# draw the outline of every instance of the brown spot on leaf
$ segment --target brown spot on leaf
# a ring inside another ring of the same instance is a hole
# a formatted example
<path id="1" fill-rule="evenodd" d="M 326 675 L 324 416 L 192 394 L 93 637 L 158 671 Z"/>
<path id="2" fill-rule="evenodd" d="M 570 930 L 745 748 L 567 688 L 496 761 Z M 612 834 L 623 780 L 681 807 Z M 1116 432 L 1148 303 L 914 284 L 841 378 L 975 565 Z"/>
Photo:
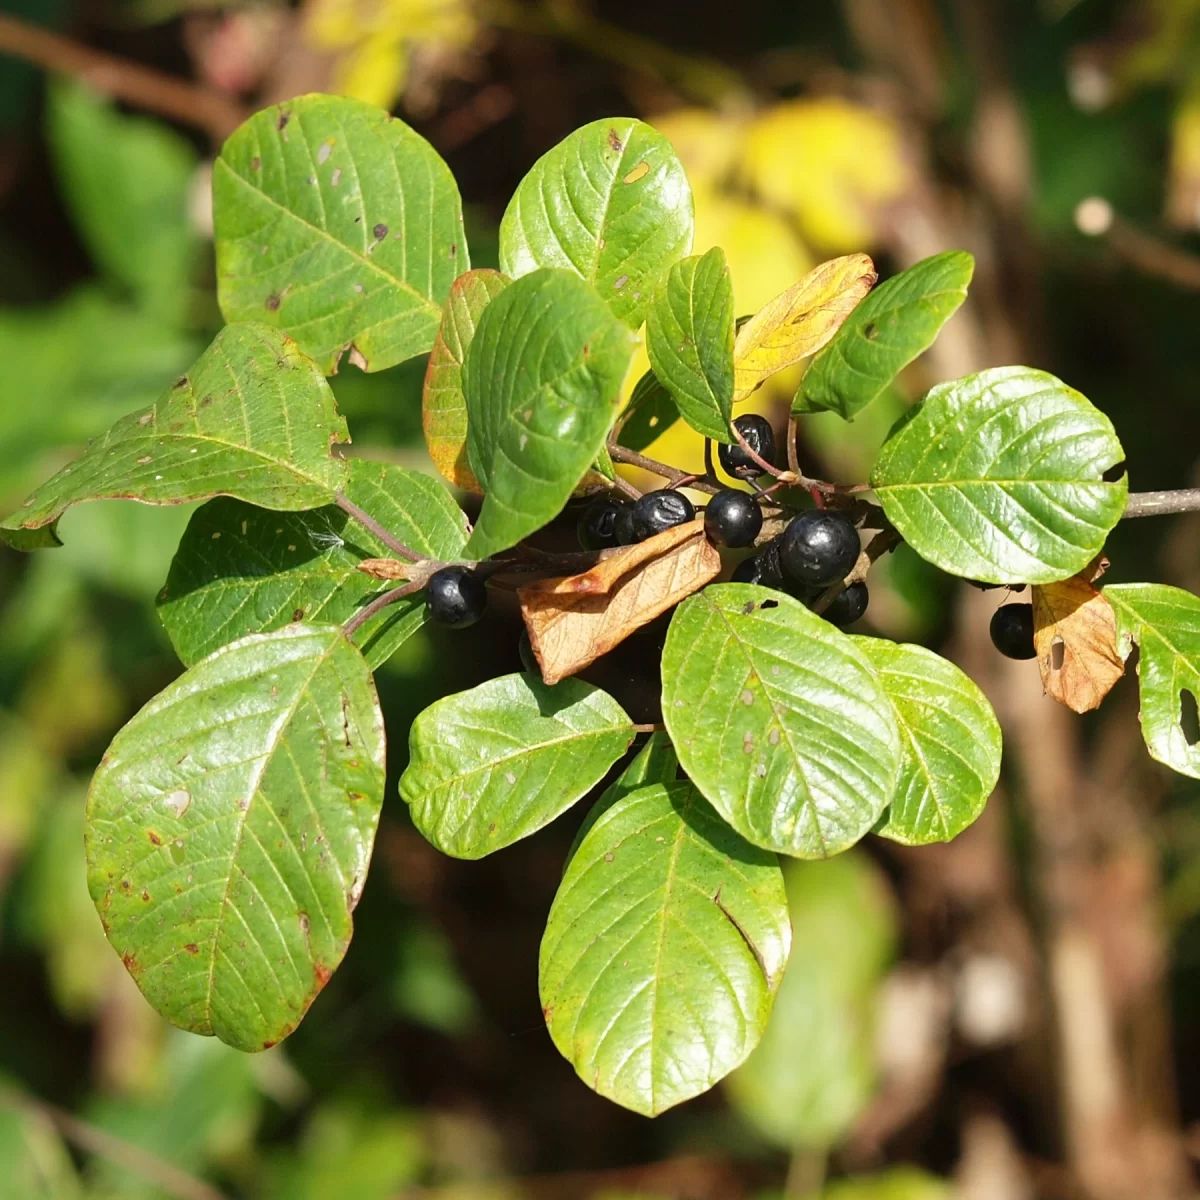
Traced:
<path id="1" fill-rule="evenodd" d="M 137 964 L 135 956 L 132 951 L 127 951 L 122 954 L 122 961 L 127 971 L 131 974 L 137 974 Z"/>
<path id="2" fill-rule="evenodd" d="M 276 125 L 277 131 L 282 132 L 284 131 L 290 120 L 290 114 L 286 112 L 281 112 L 277 120 Z"/>
<path id="3" fill-rule="evenodd" d="M 256 155 L 251 159 L 251 166 L 252 170 L 257 171 L 261 169 L 262 164 L 261 157 Z"/>
<path id="4" fill-rule="evenodd" d="M 332 973 L 331 969 L 323 964 L 319 963 L 314 963 L 314 977 L 316 984 L 316 991 L 319 992 L 327 983 Z"/>
<path id="5" fill-rule="evenodd" d="M 873 322 L 868 322 L 863 329 L 863 336 L 868 340 L 874 340 L 877 336 L 878 332 L 876 324 Z"/>
<path id="6" fill-rule="evenodd" d="M 198 945 L 194 943 L 187 943 L 184 948 L 187 953 L 194 955 L 198 954 L 199 950 Z"/>
<path id="7" fill-rule="evenodd" d="M 281 298 L 279 294 L 273 293 L 265 299 L 264 305 L 267 310 L 273 312 L 278 311 L 281 304 Z"/>
<path id="8" fill-rule="evenodd" d="M 373 229 L 373 235 L 377 241 L 381 241 L 387 237 L 388 231 L 388 226 L 384 223 L 377 223 Z"/>
<path id="9" fill-rule="evenodd" d="M 305 610 L 302 608 L 296 608 L 292 615 L 292 620 L 295 622 L 301 622 L 305 614 Z"/>
<path id="10" fill-rule="evenodd" d="M 177 378 L 172 386 L 174 390 L 179 390 L 188 387 L 188 378 L 186 375 L 182 375 Z"/>
<path id="11" fill-rule="evenodd" d="M 265 1051 L 271 1049 L 278 1043 L 273 1040 L 265 1040 L 262 1045 L 262 1049 Z"/>
<path id="12" fill-rule="evenodd" d="M 150 893 L 144 888 L 141 894 L 141 899 L 145 902 L 149 902 L 151 898 Z"/>
<path id="13" fill-rule="evenodd" d="M 621 153 L 624 148 L 623 144 L 615 129 L 609 128 L 607 136 L 608 145 L 616 153 Z"/>

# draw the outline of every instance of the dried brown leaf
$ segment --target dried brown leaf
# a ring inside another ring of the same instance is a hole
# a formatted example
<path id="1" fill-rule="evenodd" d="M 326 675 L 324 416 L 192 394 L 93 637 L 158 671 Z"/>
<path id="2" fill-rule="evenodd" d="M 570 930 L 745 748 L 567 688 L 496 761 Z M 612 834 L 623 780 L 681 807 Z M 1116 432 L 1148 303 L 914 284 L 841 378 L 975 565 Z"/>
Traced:
<path id="1" fill-rule="evenodd" d="M 539 581 L 519 590 L 518 596 L 532 647 L 546 682 L 552 684 L 583 669 L 641 627 L 716 577 L 721 569 L 720 556 L 704 536 L 702 519 L 664 532 L 609 557 L 587 571 L 569 577 Z"/>
<path id="2" fill-rule="evenodd" d="M 1107 600 L 1092 584 L 1109 564 L 1101 558 L 1080 573 L 1066 580 L 1032 587 L 1035 649 L 1046 693 L 1076 712 L 1082 713 L 1097 708 L 1124 672 L 1124 663 L 1118 651 L 1114 614 Z"/>

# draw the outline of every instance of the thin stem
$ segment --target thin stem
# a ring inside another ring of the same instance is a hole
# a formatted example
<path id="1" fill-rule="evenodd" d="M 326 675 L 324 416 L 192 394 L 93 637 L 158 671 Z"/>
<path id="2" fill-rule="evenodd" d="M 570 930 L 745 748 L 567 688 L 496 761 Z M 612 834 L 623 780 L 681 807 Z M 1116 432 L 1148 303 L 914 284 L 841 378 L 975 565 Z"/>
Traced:
<path id="1" fill-rule="evenodd" d="M 790 472 L 781 470 L 761 457 L 749 444 L 735 424 L 731 422 L 731 428 L 740 446 L 751 459 L 764 471 L 783 482 L 797 482 Z"/>
<path id="2" fill-rule="evenodd" d="M 0 1104 L 13 1110 L 30 1112 L 46 1121 L 67 1139 L 86 1153 L 98 1156 L 138 1174 L 178 1200 L 228 1200 L 224 1194 L 165 1160 L 43 1101 L 24 1095 L 9 1087 L 0 1087 Z"/>
<path id="3" fill-rule="evenodd" d="M 612 482 L 614 487 L 629 499 L 635 501 L 641 498 L 641 492 L 630 483 L 618 474 L 614 473 L 615 477 Z"/>
<path id="4" fill-rule="evenodd" d="M 366 512 L 342 494 L 337 492 L 334 497 L 336 505 L 371 533 L 384 545 L 395 554 L 412 562 L 420 561 L 423 557 L 409 548 Z"/>
<path id="5" fill-rule="evenodd" d="M 214 90 L 89 47 L 8 15 L 0 15 L 0 53 L 35 64 L 50 72 L 78 77 L 99 91 L 138 108 L 205 131 L 217 141 L 222 141 L 249 115 L 241 105 Z"/>
<path id="6" fill-rule="evenodd" d="M 635 466 L 648 471 L 674 483 L 687 478 L 688 473 L 669 466 L 610 441 L 607 447 L 613 461 Z M 721 488 L 707 479 L 697 479 L 686 485 L 693 489 L 715 495 Z"/>
<path id="7" fill-rule="evenodd" d="M 799 466 L 797 445 L 798 425 L 795 414 L 789 414 L 786 433 L 787 443 L 787 460 L 790 471 L 798 477 L 802 474 Z"/>
<path id="8" fill-rule="evenodd" d="M 381 611 L 405 597 L 421 590 L 425 585 L 423 581 L 406 583 L 383 593 L 355 613 L 343 626 L 343 632 L 346 637 L 351 638 L 366 623 Z"/>
<path id="9" fill-rule="evenodd" d="M 1131 493 L 1123 517 L 1128 518 L 1200 511 L 1200 488 Z"/>
<path id="10" fill-rule="evenodd" d="M 713 444 L 712 439 L 706 437 L 704 440 L 704 461 L 706 474 L 711 478 L 715 480 L 717 477 L 713 456 Z"/>
<path id="11" fill-rule="evenodd" d="M 665 725 L 661 723 L 648 723 L 644 724 L 635 724 L 633 727 L 636 733 L 641 734 L 652 734 L 656 732 L 665 732 Z"/>

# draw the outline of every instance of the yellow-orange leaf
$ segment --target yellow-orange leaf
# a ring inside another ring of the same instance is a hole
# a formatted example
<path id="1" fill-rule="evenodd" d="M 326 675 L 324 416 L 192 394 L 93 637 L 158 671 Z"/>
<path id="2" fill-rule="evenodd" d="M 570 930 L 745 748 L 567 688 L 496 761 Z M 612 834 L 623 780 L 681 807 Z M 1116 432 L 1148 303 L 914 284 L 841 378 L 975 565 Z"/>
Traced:
<path id="1" fill-rule="evenodd" d="M 1124 663 L 1118 651 L 1114 615 L 1108 601 L 1092 584 L 1107 564 L 1091 564 L 1084 572 L 1063 581 L 1032 587 L 1035 649 L 1046 693 L 1076 712 L 1082 713 L 1097 708 L 1124 672 Z"/>
<path id="2" fill-rule="evenodd" d="M 858 252 L 816 265 L 804 278 L 771 301 L 740 329 L 735 344 L 735 403 L 745 398 L 770 376 L 817 352 L 831 339 L 854 308 L 867 294 L 877 278 L 872 259 Z"/>
<path id="3" fill-rule="evenodd" d="M 615 647 L 628 636 L 717 576 L 721 568 L 720 556 L 704 536 L 702 519 L 671 529 L 605 558 L 593 568 L 575 576 L 540 581 L 519 590 L 518 596 L 532 647 L 546 683 L 552 684 L 579 671 Z"/>

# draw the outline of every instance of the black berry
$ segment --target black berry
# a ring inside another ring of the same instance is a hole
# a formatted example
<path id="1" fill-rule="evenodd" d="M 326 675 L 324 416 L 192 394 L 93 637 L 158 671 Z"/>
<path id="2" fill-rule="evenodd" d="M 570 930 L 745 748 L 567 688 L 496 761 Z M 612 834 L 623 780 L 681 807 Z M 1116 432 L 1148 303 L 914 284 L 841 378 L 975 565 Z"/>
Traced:
<path id="1" fill-rule="evenodd" d="M 459 566 L 448 566 L 434 573 L 428 581 L 426 593 L 427 610 L 432 620 L 453 628 L 464 628 L 477 622 L 484 611 L 487 596 L 486 587 L 482 580 L 467 567 Z"/>
<path id="2" fill-rule="evenodd" d="M 629 508 L 628 502 L 602 495 L 591 500 L 584 510 L 577 527 L 577 533 L 580 544 L 586 550 L 599 550 L 618 545 L 615 528 L 617 516 L 623 508 Z"/>
<path id="3" fill-rule="evenodd" d="M 759 552 L 740 563 L 731 576 L 731 582 L 755 584 L 780 590 L 786 590 L 779 557 L 780 539 L 774 539 L 762 547 Z"/>
<path id="4" fill-rule="evenodd" d="M 800 515 L 789 524 L 782 537 L 780 557 L 785 576 L 793 583 L 807 587 L 824 587 L 843 579 L 853 567 L 860 553 L 860 539 L 854 526 L 844 514 L 835 510 L 811 510 Z"/>
<path id="5" fill-rule="evenodd" d="M 715 543 L 735 548 L 751 545 L 761 530 L 763 522 L 762 510 L 756 499 L 745 492 L 733 489 L 727 489 L 718 493 L 708 502 L 705 512 L 705 530 L 710 539 Z"/>
<path id="6" fill-rule="evenodd" d="M 671 528 L 695 520 L 695 510 L 690 500 L 678 491 L 664 489 L 646 493 L 633 504 L 633 515 L 634 541 L 641 541 Z"/>
<path id="7" fill-rule="evenodd" d="M 734 420 L 734 426 L 745 441 L 762 460 L 773 464 L 775 455 L 775 440 L 771 424 L 759 414 L 746 414 Z M 728 474 L 741 478 L 757 477 L 763 473 L 763 468 L 748 455 L 741 445 L 736 443 L 731 445 L 721 444 L 718 448 L 718 456 L 721 466 Z"/>
<path id="8" fill-rule="evenodd" d="M 633 504 L 626 504 L 619 509 L 614 520 L 614 537 L 617 545 L 623 546 L 632 544 L 643 539 L 639 534 L 639 526 L 635 516 Z"/>
<path id="9" fill-rule="evenodd" d="M 1034 631 L 1032 604 L 1006 604 L 995 611 L 990 623 L 990 637 L 996 649 L 1009 658 L 1021 660 L 1034 658 L 1036 654 L 1033 637 Z"/>
<path id="10" fill-rule="evenodd" d="M 821 615 L 832 624 L 839 626 L 849 625 L 857 621 L 865 614 L 869 600 L 869 593 L 866 583 L 858 582 L 849 586 L 837 595 Z"/>

